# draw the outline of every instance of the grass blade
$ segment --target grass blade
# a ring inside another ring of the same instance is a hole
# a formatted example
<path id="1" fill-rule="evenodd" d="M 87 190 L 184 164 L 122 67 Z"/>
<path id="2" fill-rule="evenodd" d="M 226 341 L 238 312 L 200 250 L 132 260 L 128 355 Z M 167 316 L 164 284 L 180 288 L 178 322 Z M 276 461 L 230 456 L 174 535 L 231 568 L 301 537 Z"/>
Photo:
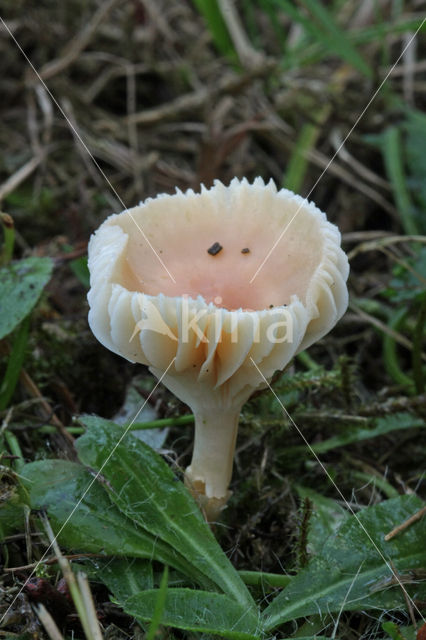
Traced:
<path id="1" fill-rule="evenodd" d="M 218 50 L 222 55 L 235 62 L 238 62 L 238 57 L 229 34 L 216 0 L 192 0 L 195 6 L 199 12 L 204 18 L 211 34 L 213 41 Z"/>
<path id="2" fill-rule="evenodd" d="M 331 14 L 321 2 L 317 0 L 304 0 L 304 4 L 318 23 L 325 33 L 325 42 L 329 49 L 368 78 L 373 76 L 372 70 L 349 40 L 346 33 L 342 31 L 333 18 Z"/>
<path id="3" fill-rule="evenodd" d="M 165 607 L 168 588 L 168 567 L 166 566 L 163 573 L 157 595 L 155 602 L 154 610 L 152 616 L 151 623 L 146 636 L 146 640 L 154 640 L 158 629 L 161 623 Z"/>
<path id="4" fill-rule="evenodd" d="M 411 235 L 415 235 L 419 234 L 419 230 L 413 214 L 414 208 L 409 191 L 406 185 L 406 178 L 404 173 L 403 160 L 403 154 L 401 142 L 400 132 L 397 127 L 390 127 L 384 132 L 382 143 L 382 147 L 386 171 L 392 187 L 396 203 L 400 216 L 401 224 L 406 234 Z"/>

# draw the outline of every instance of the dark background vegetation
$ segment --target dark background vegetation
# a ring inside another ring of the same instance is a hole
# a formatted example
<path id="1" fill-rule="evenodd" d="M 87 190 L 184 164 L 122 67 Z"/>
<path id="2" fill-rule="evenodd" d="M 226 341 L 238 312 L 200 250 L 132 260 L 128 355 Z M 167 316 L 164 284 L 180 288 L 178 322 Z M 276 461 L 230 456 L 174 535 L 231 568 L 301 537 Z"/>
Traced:
<path id="1" fill-rule="evenodd" d="M 2 17 L 40 76 L 36 76 L 4 26 L 0 26 L 0 195 L 2 210 L 13 217 L 16 230 L 15 258 L 32 255 L 53 257 L 56 269 L 32 320 L 23 371 L 9 407 L 0 414 L 16 435 L 25 460 L 51 455 L 73 459 L 72 444 L 63 434 L 75 415 L 86 412 L 112 418 L 121 408 L 129 387 L 137 388 L 142 400 L 154 383 L 142 366 L 130 364 L 99 346 L 87 325 L 85 256 L 88 238 L 106 216 L 158 193 L 210 185 L 216 177 L 227 184 L 233 176 L 270 179 L 312 199 L 340 229 L 351 262 L 349 310 L 334 331 L 277 377 L 274 387 L 310 444 L 330 442 L 317 453 L 348 501 L 356 508 L 411 491 L 424 496 L 424 431 L 417 425 L 426 417 L 424 336 L 426 265 L 426 159 L 426 74 L 424 29 L 402 53 L 421 22 L 425 5 L 419 2 L 241 0 L 237 2 L 142 0 L 2 2 Z M 233 483 L 234 495 L 216 533 L 237 568 L 282 572 L 304 563 L 303 522 L 308 508 L 295 487 L 301 484 L 344 504 L 268 390 L 251 400 L 243 410 Z M 172 426 L 163 447 L 174 464 L 184 469 L 191 451 L 191 426 Z M 185 415 L 188 410 L 162 388 L 150 400 L 157 419 Z M 375 620 L 355 613 L 345 618 L 345 638 L 374 637 Z M 17 535 L 9 544 L 9 566 L 27 565 L 23 540 Z M 378 418 L 387 418 L 386 427 L 371 437 Z M 25 618 L 16 617 L 15 633 L 25 629 Z M 0 364 L 4 370 L 8 352 L 3 340 Z M 392 67 L 392 72 L 370 105 L 370 100 Z M 16 586 L 6 572 L 4 589 Z M 26 574 L 14 576 L 18 586 Z M 34 540 L 34 557 L 41 553 Z"/>

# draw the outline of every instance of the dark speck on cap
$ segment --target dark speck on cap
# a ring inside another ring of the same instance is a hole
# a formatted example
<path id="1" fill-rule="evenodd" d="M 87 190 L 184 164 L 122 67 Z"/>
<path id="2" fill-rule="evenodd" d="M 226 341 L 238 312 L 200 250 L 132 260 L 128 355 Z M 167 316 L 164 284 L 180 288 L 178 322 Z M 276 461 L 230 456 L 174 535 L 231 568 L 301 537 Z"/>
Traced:
<path id="1" fill-rule="evenodd" d="M 207 251 L 210 255 L 214 256 L 218 254 L 223 248 L 220 244 L 219 242 L 215 242 Z"/>

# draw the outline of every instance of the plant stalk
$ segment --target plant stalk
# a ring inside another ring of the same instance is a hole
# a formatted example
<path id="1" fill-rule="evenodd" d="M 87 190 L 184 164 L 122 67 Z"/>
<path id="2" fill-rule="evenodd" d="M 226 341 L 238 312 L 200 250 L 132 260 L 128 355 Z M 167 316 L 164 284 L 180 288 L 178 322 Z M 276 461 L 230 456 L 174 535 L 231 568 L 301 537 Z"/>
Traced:
<path id="1" fill-rule="evenodd" d="M 195 433 L 193 455 L 191 464 L 185 471 L 185 482 L 189 488 L 210 522 L 217 518 L 231 494 L 228 489 L 232 474 L 233 460 L 238 428 L 238 423 L 241 407 L 225 410 L 194 410 L 195 422 Z"/>

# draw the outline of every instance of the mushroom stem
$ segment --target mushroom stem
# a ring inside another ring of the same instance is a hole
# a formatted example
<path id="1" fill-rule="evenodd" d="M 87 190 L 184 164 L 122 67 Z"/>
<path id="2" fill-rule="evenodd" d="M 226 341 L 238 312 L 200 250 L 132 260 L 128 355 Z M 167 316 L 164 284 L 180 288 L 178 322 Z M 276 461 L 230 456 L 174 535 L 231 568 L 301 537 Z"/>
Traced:
<path id="1" fill-rule="evenodd" d="M 185 473 L 185 482 L 206 515 L 208 521 L 216 520 L 231 494 L 228 488 L 231 479 L 234 453 L 237 435 L 240 411 L 241 407 L 233 407 L 227 410 L 218 410 L 214 409 L 194 411 L 195 421 L 195 435 L 192 461 Z"/>

